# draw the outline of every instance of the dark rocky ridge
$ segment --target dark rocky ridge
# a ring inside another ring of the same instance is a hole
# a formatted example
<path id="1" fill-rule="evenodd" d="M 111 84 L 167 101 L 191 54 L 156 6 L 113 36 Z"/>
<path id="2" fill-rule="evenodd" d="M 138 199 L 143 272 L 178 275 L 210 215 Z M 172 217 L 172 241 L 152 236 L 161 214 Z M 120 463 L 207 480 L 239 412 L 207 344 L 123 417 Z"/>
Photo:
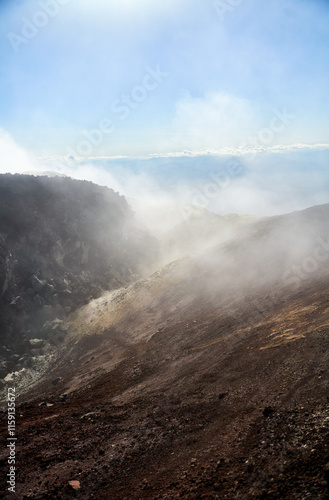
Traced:
<path id="1" fill-rule="evenodd" d="M 134 220 L 134 214 L 124 197 L 105 187 L 97 186 L 90 182 L 73 180 L 69 178 L 53 178 L 22 175 L 0 175 L 0 362 L 0 377 L 30 362 L 29 353 L 36 354 L 43 343 L 33 343 L 32 339 L 50 339 L 55 345 L 65 333 L 61 320 L 70 312 L 105 291 L 121 287 L 144 273 L 157 254 L 157 242 L 138 227 Z"/>

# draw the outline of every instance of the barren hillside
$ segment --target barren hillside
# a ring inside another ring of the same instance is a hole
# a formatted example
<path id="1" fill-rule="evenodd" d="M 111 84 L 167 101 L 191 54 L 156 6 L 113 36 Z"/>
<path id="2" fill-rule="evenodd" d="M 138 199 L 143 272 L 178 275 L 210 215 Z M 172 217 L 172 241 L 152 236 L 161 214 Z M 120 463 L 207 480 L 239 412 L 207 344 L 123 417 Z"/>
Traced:
<path id="1" fill-rule="evenodd" d="M 19 498 L 97 498 L 101 499 L 248 498 L 328 499 L 329 417 L 328 335 L 329 331 L 329 251 L 327 238 L 329 209 L 327 205 L 284 216 L 265 219 L 243 227 L 232 239 L 191 257 L 175 261 L 152 275 L 116 291 L 108 292 L 72 313 L 65 319 L 67 336 L 47 370 L 36 382 L 29 371 L 17 374 L 16 383 L 21 391 L 18 422 L 19 450 L 17 465 Z M 6 415 L 2 412 L 3 436 L 6 432 Z M 3 451 L 1 461 L 4 466 L 7 458 Z"/>

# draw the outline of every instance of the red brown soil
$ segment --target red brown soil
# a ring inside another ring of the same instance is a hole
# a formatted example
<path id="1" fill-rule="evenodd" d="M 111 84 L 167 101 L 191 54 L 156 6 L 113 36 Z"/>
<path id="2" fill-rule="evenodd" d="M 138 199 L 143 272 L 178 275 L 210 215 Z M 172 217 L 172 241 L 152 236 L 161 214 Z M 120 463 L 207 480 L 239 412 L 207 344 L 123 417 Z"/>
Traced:
<path id="1" fill-rule="evenodd" d="M 329 425 L 329 274 L 327 270 L 311 282 L 303 283 L 298 290 L 280 290 L 279 300 L 269 308 L 269 298 L 259 291 L 252 299 L 242 296 L 224 307 L 222 299 L 210 301 L 206 294 L 192 300 L 193 283 L 185 282 L 182 291 L 176 283 L 169 297 L 164 291 L 158 296 L 159 304 L 146 310 L 134 310 L 103 331 L 71 338 L 56 363 L 38 385 L 20 398 L 17 416 L 17 498 L 22 499 L 189 499 L 328 499 Z M 7 437 L 6 414 L 1 412 L 1 428 L 3 443 Z M 8 467 L 5 449 L 0 456 L 2 471 Z M 5 478 L 1 475 L 1 491 L 6 491 Z M 68 481 L 79 481 L 79 489 L 74 489 Z M 263 314 L 256 308 L 254 299 L 263 307 Z M 60 380 L 55 386 L 52 382 L 59 376 Z M 13 498 L 9 493 L 2 498 Z"/>

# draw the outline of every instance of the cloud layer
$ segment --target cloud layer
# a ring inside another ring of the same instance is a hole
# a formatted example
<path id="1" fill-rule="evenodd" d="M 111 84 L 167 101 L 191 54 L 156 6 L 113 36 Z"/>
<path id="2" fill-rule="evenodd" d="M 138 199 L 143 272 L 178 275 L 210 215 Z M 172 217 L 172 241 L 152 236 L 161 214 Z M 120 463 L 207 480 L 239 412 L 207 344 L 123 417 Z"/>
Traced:
<path id="1" fill-rule="evenodd" d="M 261 150 L 244 148 L 226 148 L 224 153 L 211 150 L 187 151 L 170 155 L 145 158 L 110 157 L 88 158 L 81 160 L 65 157 L 35 158 L 18 145 L 6 131 L 0 130 L 1 173 L 22 173 L 67 175 L 76 179 L 87 180 L 110 187 L 130 198 L 138 199 L 148 203 L 153 207 L 166 206 L 171 203 L 197 206 L 221 214 L 229 213 L 271 215 L 302 209 L 310 206 L 329 202 L 329 182 L 327 172 L 329 145 L 306 145 L 276 146 Z"/>

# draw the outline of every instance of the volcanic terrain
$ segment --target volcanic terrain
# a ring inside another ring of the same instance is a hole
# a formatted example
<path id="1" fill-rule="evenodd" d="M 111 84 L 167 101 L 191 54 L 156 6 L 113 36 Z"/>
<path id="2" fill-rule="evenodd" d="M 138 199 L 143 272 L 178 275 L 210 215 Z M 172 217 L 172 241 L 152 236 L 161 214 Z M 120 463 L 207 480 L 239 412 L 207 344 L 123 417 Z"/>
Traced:
<path id="1" fill-rule="evenodd" d="M 122 286 L 103 287 L 96 297 L 67 309 L 60 319 L 65 336 L 53 346 L 46 335 L 33 355 L 32 366 L 19 368 L 4 379 L 1 424 L 3 444 L 7 438 L 6 388 L 14 384 L 19 395 L 17 402 L 17 472 L 16 497 L 20 499 L 193 499 L 327 499 L 329 490 L 329 241 L 329 204 L 282 216 L 245 220 L 240 224 L 235 224 L 222 235 L 223 219 L 218 216 L 218 225 L 211 220 L 211 237 L 195 251 L 178 240 L 176 245 L 184 250 L 179 258 L 161 267 L 153 263 L 148 273 L 129 278 Z M 6 492 L 7 449 L 1 449 L 1 491 Z M 170 246 L 175 233 L 177 240 L 185 233 L 177 228 L 170 235 Z M 197 221 L 193 218 L 193 239 L 196 235 Z M 161 248 L 168 248 L 168 239 Z M 12 498 L 9 491 L 3 498 Z"/>

